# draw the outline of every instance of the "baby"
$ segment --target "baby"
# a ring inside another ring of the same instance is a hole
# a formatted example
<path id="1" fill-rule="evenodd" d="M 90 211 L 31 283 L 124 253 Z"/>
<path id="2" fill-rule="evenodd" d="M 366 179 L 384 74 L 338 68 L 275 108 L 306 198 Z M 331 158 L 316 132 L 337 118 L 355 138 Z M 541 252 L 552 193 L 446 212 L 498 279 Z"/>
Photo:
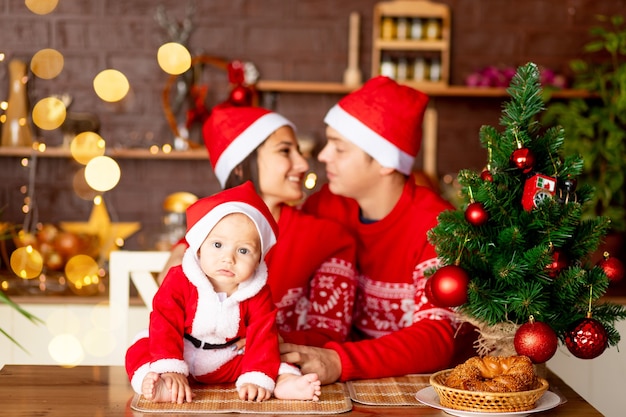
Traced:
<path id="1" fill-rule="evenodd" d="M 192 402 L 192 393 L 188 376 L 202 383 L 235 382 L 241 400 L 264 401 L 273 396 L 282 399 L 320 400 L 321 388 L 318 374 L 303 374 L 295 366 L 280 362 L 279 338 L 275 323 L 276 310 L 267 284 L 267 268 L 263 258 L 275 243 L 278 227 L 264 203 L 256 193 L 251 183 L 247 183 L 199 200 L 187 209 L 187 241 L 189 245 L 181 265 L 171 268 L 154 298 L 148 334 L 136 341 L 128 350 L 126 357 L 126 368 L 134 390 L 153 402 Z M 236 349 L 235 343 L 242 338 L 246 339 L 245 353 Z"/>

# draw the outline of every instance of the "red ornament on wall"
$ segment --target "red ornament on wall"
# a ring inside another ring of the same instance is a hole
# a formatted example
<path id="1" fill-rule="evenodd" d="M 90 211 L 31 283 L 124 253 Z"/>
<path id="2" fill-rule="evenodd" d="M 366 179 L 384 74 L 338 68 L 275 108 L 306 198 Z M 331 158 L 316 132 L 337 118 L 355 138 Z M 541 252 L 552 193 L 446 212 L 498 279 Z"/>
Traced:
<path id="1" fill-rule="evenodd" d="M 228 63 L 227 68 L 228 79 L 230 84 L 237 85 L 243 84 L 245 81 L 245 76 L 244 63 L 239 60 L 233 60 Z"/>
<path id="2" fill-rule="evenodd" d="M 558 337 L 552 328 L 546 323 L 535 321 L 532 315 L 528 322 L 520 326 L 514 337 L 514 345 L 516 352 L 520 355 L 524 355 L 529 357 L 533 363 L 543 363 L 549 360 L 556 352 L 558 345 Z"/>
<path id="3" fill-rule="evenodd" d="M 230 91 L 229 101 L 232 105 L 237 106 L 251 106 L 253 99 L 253 93 L 250 88 L 246 87 L 242 85 L 237 85 Z"/>

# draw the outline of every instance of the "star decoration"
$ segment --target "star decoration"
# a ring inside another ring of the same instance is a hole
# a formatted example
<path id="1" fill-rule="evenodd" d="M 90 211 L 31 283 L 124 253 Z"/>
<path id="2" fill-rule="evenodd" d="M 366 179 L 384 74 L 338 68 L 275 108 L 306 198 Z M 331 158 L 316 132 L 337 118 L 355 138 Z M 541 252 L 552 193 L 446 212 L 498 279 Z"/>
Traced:
<path id="1" fill-rule="evenodd" d="M 83 233 L 98 236 L 100 244 L 100 258 L 108 260 L 111 251 L 119 249 L 123 244 L 123 240 L 130 236 L 141 228 L 140 222 L 114 223 L 111 222 L 105 203 L 100 197 L 93 201 L 95 202 L 88 222 L 61 222 L 60 224 L 63 229 L 69 232 L 78 233 Z"/>

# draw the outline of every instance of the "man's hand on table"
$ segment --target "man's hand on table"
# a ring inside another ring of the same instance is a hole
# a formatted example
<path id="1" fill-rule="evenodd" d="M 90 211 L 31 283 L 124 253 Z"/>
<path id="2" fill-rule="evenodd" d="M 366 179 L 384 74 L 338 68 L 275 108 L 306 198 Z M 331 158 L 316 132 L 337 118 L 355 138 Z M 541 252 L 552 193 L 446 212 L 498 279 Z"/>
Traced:
<path id="1" fill-rule="evenodd" d="M 303 374 L 312 373 L 317 373 L 322 384 L 328 384 L 336 382 L 340 378 L 342 369 L 339 355 L 334 350 L 316 347 L 313 347 L 288 343 L 280 343 L 281 360 L 299 366 Z"/>

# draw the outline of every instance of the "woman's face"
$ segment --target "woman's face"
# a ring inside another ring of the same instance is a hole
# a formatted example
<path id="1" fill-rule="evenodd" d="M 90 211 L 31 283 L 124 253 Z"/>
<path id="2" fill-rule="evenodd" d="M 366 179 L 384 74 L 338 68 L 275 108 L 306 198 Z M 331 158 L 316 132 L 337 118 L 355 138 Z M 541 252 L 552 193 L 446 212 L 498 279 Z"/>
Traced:
<path id="1" fill-rule="evenodd" d="M 303 180 L 306 172 L 309 168 L 308 162 L 301 154 L 292 128 L 288 126 L 283 126 L 270 135 L 267 140 L 257 148 L 257 159 L 259 179 L 259 187 L 263 200 L 272 209 L 279 204 L 299 201 L 303 196 Z"/>

